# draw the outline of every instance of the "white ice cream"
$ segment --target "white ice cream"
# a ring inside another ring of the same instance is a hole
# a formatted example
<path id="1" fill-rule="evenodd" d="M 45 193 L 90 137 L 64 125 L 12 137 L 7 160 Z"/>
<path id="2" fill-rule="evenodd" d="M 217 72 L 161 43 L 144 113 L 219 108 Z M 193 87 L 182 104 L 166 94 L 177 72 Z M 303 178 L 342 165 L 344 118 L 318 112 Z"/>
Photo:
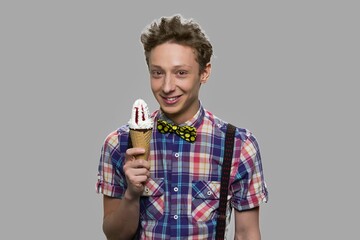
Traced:
<path id="1" fill-rule="evenodd" d="M 128 123 L 130 129 L 152 129 L 153 127 L 153 121 L 151 118 L 149 110 L 147 105 L 145 101 L 141 99 L 137 99 L 134 103 L 132 109 L 131 117 Z"/>

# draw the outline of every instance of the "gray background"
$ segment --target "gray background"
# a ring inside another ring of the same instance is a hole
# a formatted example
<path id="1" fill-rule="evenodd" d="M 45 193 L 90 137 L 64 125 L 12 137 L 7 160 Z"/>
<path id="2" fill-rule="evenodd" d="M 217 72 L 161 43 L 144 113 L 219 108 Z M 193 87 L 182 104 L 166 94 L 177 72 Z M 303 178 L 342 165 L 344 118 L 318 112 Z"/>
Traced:
<path id="1" fill-rule="evenodd" d="M 151 110 L 155 110 L 157 105 L 150 91 L 147 71 L 139 38 L 140 32 L 154 19 L 179 13 L 188 18 L 194 18 L 204 28 L 214 47 L 213 72 L 209 82 L 202 87 L 201 99 L 205 107 L 221 118 L 238 126 L 250 129 L 258 139 L 262 152 L 264 170 L 270 194 L 270 201 L 261 207 L 261 226 L 263 239 L 353 239 L 357 236 L 359 205 L 357 170 L 359 158 L 356 151 L 359 144 L 359 95 L 358 91 L 359 71 L 359 4 L 353 1 L 242 1 L 237 3 L 200 1 L 134 1 L 130 4 L 112 1 L 0 1 L 0 37 L 1 170 L 0 239 L 104 239 L 101 228 L 102 218 L 102 196 L 95 193 L 96 176 L 101 146 L 107 134 L 128 121 L 131 105 L 136 98 L 141 97 L 147 101 Z"/>

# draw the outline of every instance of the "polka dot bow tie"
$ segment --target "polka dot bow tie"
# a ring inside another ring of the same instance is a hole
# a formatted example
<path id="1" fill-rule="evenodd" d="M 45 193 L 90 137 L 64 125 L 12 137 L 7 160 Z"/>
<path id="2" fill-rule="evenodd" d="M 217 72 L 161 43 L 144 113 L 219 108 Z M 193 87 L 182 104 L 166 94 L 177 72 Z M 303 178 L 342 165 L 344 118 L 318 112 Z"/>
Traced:
<path id="1" fill-rule="evenodd" d="M 163 134 L 168 133 L 175 133 L 180 137 L 185 140 L 192 143 L 195 142 L 196 138 L 196 128 L 192 126 L 181 126 L 173 125 L 163 120 L 158 120 L 157 128 L 159 132 Z"/>

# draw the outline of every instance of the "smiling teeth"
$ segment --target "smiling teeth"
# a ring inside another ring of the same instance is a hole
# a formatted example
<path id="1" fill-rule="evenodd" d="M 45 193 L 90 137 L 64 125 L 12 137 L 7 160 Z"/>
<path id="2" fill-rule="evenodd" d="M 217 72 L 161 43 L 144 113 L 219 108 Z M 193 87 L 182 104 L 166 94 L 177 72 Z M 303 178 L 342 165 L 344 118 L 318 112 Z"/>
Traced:
<path id="1" fill-rule="evenodd" d="M 177 97 L 173 97 L 171 98 L 167 98 L 168 101 L 172 101 L 176 99 L 177 99 Z"/>

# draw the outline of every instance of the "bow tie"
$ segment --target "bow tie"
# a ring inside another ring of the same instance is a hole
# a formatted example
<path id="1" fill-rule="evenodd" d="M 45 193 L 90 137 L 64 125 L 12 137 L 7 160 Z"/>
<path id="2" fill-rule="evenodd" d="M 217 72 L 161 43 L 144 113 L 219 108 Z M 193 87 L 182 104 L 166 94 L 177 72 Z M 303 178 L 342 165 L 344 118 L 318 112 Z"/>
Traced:
<path id="1" fill-rule="evenodd" d="M 158 131 L 163 134 L 168 133 L 175 133 L 180 137 L 185 140 L 192 143 L 195 142 L 196 138 L 196 128 L 192 126 L 181 126 L 173 125 L 163 120 L 158 120 L 157 123 L 158 123 L 157 126 Z"/>

